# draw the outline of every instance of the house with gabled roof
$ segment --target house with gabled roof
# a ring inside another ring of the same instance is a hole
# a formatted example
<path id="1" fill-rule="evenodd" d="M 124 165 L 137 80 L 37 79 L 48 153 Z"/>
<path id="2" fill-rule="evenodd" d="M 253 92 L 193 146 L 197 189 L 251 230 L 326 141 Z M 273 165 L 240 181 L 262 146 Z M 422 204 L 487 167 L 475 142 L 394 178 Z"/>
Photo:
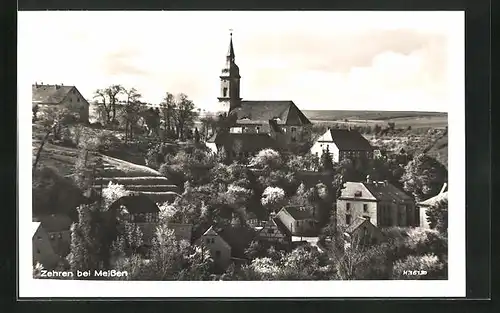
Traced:
<path id="1" fill-rule="evenodd" d="M 447 183 L 444 183 L 442 188 L 439 193 L 437 195 L 425 200 L 418 203 L 417 206 L 419 218 L 419 226 L 425 228 L 430 228 L 429 223 L 427 217 L 427 210 L 441 201 L 449 199 L 448 198 L 448 192 L 447 187 L 448 187 Z"/>
<path id="2" fill-rule="evenodd" d="M 51 269 L 55 268 L 58 264 L 61 258 L 54 250 L 52 243 L 50 241 L 48 234 L 42 226 L 40 222 L 32 222 L 32 253 L 33 265 L 39 263 L 46 269 Z"/>
<path id="3" fill-rule="evenodd" d="M 383 241 L 385 238 L 384 234 L 376 226 L 371 223 L 369 219 L 361 217 L 357 217 L 346 229 L 345 233 L 348 233 L 351 243 L 355 241 L 355 242 L 363 244 L 377 244 Z"/>
<path id="4" fill-rule="evenodd" d="M 233 43 L 232 33 L 231 35 L 228 52 L 227 52 L 225 65 L 222 70 L 220 77 L 220 93 L 217 104 L 213 106 L 216 114 L 228 116 L 230 123 L 230 133 L 249 134 L 269 134 L 273 138 L 276 134 L 280 134 L 280 140 L 286 145 L 291 147 L 305 143 L 310 141 L 312 125 L 310 121 L 297 106 L 292 100 L 257 100 L 253 101 L 247 100 L 243 100 L 240 96 L 240 83 L 241 77 L 239 68 L 235 61 L 235 53 Z M 259 137 L 254 137 L 248 136 L 244 140 L 252 140 Z"/>
<path id="5" fill-rule="evenodd" d="M 89 120 L 89 103 L 83 96 L 75 86 L 65 85 L 62 84 L 58 85 L 49 85 L 41 83 L 36 83 L 32 85 L 32 106 L 38 106 L 40 114 L 43 114 L 44 110 L 51 108 L 65 108 L 69 110 L 69 112 L 75 114 L 78 120 L 87 124 Z"/>
<path id="6" fill-rule="evenodd" d="M 319 227 L 319 222 L 315 215 L 314 210 L 312 210 L 302 206 L 286 206 L 279 211 L 276 216 L 280 221 L 288 230 L 291 236 L 306 237 L 313 237 L 318 235 L 320 230 Z"/>
<path id="7" fill-rule="evenodd" d="M 283 223 L 278 217 L 271 216 L 268 221 L 264 223 L 263 227 L 258 231 L 257 236 L 257 240 L 272 244 L 277 244 L 281 246 L 285 246 L 291 244 L 292 234 L 290 231 Z"/>
<path id="8" fill-rule="evenodd" d="M 122 213 L 128 221 L 137 225 L 140 229 L 143 235 L 143 238 L 145 245 L 150 245 L 155 234 L 157 225 L 159 221 L 159 216 L 160 210 L 157 204 L 144 194 L 138 193 L 131 193 L 118 199 L 110 205 L 108 211 L 116 216 L 118 213 Z"/>
<path id="9" fill-rule="evenodd" d="M 40 215 L 33 217 L 33 222 L 39 222 L 42 228 L 46 233 L 53 250 L 57 254 L 62 257 L 64 257 L 70 252 L 71 236 L 71 226 L 73 222 L 67 215 L 63 214 L 48 214 L 46 215 Z"/>
<path id="10" fill-rule="evenodd" d="M 352 159 L 354 160 L 362 158 L 369 159 L 373 158 L 374 149 L 366 138 L 364 138 L 357 130 L 343 129 L 328 129 L 326 132 L 315 140 L 309 152 L 319 157 L 321 157 L 323 153 L 327 152 L 331 154 L 333 162 L 338 163 L 346 159 Z"/>
<path id="11" fill-rule="evenodd" d="M 232 263 L 235 262 L 245 262 L 246 258 L 245 251 L 250 245 L 256 234 L 254 230 L 248 227 L 231 225 L 216 226 L 212 225 L 209 229 L 206 230 L 200 238 L 195 241 L 195 244 L 209 250 L 211 256 L 220 269 L 224 269 Z"/>
<path id="12" fill-rule="evenodd" d="M 414 199 L 403 191 L 386 181 L 372 181 L 368 178 L 366 182 L 346 182 L 337 200 L 336 211 L 336 221 L 339 226 L 350 226 L 356 218 L 361 217 L 367 219 L 377 227 L 402 226 L 400 227 L 414 226 L 418 226 L 418 213 L 415 207 Z"/>

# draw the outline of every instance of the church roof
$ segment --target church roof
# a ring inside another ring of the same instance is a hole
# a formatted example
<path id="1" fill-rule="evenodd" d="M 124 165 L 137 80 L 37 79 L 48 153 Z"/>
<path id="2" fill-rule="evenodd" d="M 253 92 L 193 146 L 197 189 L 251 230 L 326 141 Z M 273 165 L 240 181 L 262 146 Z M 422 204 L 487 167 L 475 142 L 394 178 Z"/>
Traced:
<path id="1" fill-rule="evenodd" d="M 234 149 L 243 152 L 257 152 L 261 150 L 269 148 L 273 149 L 277 149 L 278 145 L 276 141 L 270 136 L 266 133 L 223 133 L 214 136 L 208 140 L 214 143 L 218 146 L 224 146 L 225 149 L 229 151 Z"/>
<path id="2" fill-rule="evenodd" d="M 299 126 L 311 124 L 309 120 L 292 101 L 276 101 L 272 100 L 268 101 L 264 100 L 260 101 L 241 101 L 241 105 L 230 112 L 237 115 L 237 124 L 267 124 L 271 120 L 275 120 L 278 124 L 282 125 Z"/>
<path id="3" fill-rule="evenodd" d="M 320 142 L 333 142 L 340 150 L 347 151 L 372 151 L 373 148 L 366 138 L 363 137 L 358 131 L 346 129 L 330 129 L 323 135 L 317 140 Z"/>
<path id="4" fill-rule="evenodd" d="M 75 86 L 55 85 L 40 85 L 36 84 L 32 86 L 32 102 L 34 103 L 53 104 L 57 104 L 61 103 L 68 94 Z"/>

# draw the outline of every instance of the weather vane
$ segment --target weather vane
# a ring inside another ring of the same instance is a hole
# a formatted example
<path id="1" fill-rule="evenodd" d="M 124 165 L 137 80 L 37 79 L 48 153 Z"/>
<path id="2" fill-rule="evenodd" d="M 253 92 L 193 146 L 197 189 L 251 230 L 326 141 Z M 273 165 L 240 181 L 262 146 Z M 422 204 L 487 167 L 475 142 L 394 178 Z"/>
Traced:
<path id="1" fill-rule="evenodd" d="M 230 36 L 232 36 L 233 30 L 232 28 L 229 29 L 230 33 Z"/>

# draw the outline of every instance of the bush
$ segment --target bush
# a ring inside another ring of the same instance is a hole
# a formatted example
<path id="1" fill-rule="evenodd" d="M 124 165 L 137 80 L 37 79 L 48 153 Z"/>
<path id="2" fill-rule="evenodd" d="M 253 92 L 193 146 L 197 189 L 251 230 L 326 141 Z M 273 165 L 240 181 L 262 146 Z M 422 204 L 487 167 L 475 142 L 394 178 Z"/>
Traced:
<path id="1" fill-rule="evenodd" d="M 33 174 L 32 188 L 33 196 L 33 206 L 32 208 L 34 217 L 41 214 L 49 214 L 64 213 L 72 217 L 76 217 L 76 207 L 85 201 L 84 200 L 81 190 L 69 179 L 64 177 L 54 168 L 42 166 L 36 169 Z"/>
<path id="2" fill-rule="evenodd" d="M 433 279 L 447 279 L 447 272 L 446 265 L 441 262 L 439 258 L 435 255 L 431 254 L 427 254 L 420 256 L 409 256 L 402 260 L 396 261 L 393 268 L 392 279 Z M 423 275 L 407 275 L 404 271 L 421 271 Z"/>

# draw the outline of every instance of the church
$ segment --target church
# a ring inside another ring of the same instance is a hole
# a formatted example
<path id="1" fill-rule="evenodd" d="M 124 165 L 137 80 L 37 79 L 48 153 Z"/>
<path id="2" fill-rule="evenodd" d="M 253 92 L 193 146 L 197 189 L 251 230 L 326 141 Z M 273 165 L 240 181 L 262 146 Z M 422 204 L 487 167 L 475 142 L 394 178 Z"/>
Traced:
<path id="1" fill-rule="evenodd" d="M 215 134 L 206 142 L 212 149 L 220 150 L 221 147 L 231 150 L 233 155 L 241 155 L 254 154 L 259 151 L 266 148 L 287 149 L 287 150 L 302 146 L 311 140 L 311 133 L 312 123 L 291 100 L 276 101 L 272 100 L 243 100 L 240 95 L 240 84 L 241 78 L 239 68 L 235 61 L 235 52 L 231 33 L 225 65 L 220 76 L 220 94 L 217 105 L 216 113 L 228 117 L 230 129 L 228 134 Z M 237 147 L 252 147 L 245 151 L 234 151 L 234 146 L 238 141 Z M 258 141 L 250 144 L 244 141 Z M 232 145 L 228 147 L 230 141 Z"/>

